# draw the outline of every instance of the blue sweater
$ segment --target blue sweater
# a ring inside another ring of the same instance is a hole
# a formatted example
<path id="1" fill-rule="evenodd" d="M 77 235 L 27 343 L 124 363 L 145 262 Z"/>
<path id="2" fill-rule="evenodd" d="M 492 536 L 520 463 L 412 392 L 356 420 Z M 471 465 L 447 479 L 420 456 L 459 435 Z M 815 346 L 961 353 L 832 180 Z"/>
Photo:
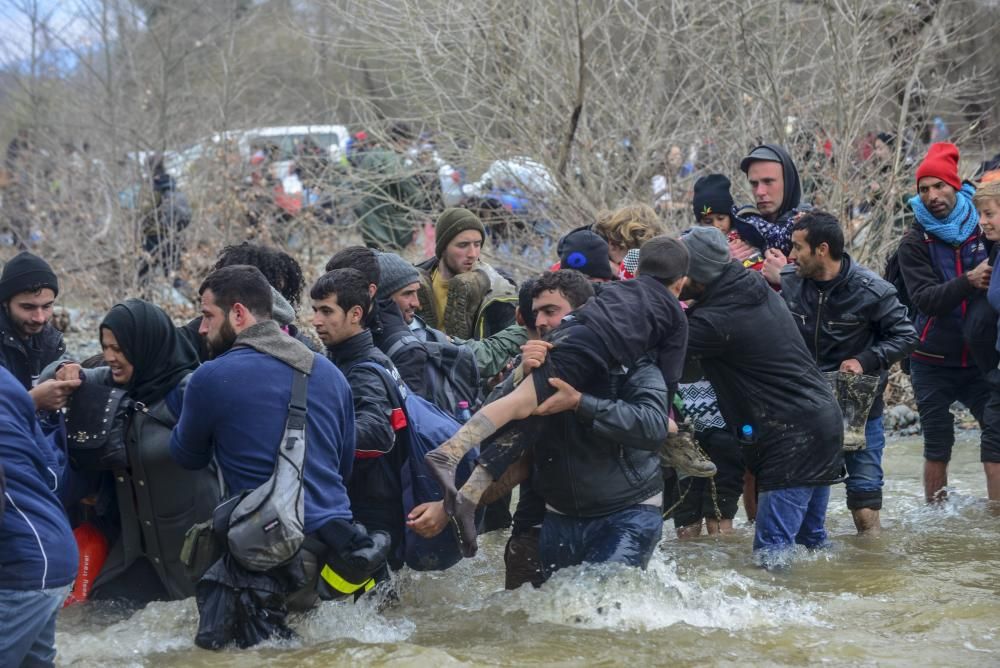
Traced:
<path id="1" fill-rule="evenodd" d="M 273 472 L 279 443 L 284 430 L 290 398 L 293 370 L 277 358 L 240 346 L 200 366 L 192 375 L 185 393 L 180 419 L 172 434 L 170 448 L 172 457 L 184 468 L 197 469 L 208 465 L 214 453 L 230 495 L 254 489 L 264 483 Z M 353 519 L 344 482 L 350 477 L 355 448 L 353 402 L 350 389 L 342 373 L 327 359 L 317 354 L 308 384 L 307 401 L 306 452 L 304 470 L 305 504 L 305 531 L 311 533 L 332 519 Z"/>
<path id="2" fill-rule="evenodd" d="M 5 502 L 0 528 L 0 589 L 29 590 L 49 589 L 70 584 L 76 576 L 79 558 L 75 539 L 57 493 L 65 460 L 49 438 L 44 437 L 35 416 L 35 407 L 30 397 L 19 381 L 5 369 L 0 369 L 0 454 L 6 479 Z"/>

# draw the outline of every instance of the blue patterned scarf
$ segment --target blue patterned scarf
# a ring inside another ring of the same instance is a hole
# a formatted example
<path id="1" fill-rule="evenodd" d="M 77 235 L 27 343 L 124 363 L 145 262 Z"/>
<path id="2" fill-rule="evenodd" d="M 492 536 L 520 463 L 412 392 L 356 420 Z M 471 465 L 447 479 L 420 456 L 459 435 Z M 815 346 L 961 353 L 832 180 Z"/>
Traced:
<path id="1" fill-rule="evenodd" d="M 945 219 L 938 219 L 926 208 L 918 195 L 911 198 L 909 203 L 919 223 L 926 232 L 954 246 L 959 246 L 971 235 L 978 224 L 979 220 L 978 212 L 973 205 L 972 198 L 975 193 L 975 186 L 966 182 L 956 194 L 956 203 L 954 208 Z"/>

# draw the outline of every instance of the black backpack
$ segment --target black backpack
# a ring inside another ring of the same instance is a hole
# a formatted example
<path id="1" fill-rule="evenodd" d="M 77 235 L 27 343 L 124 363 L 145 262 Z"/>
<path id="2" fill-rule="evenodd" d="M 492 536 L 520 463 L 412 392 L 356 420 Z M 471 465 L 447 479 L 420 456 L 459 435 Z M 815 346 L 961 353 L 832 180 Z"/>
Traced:
<path id="1" fill-rule="evenodd" d="M 883 277 L 895 287 L 899 301 L 906 307 L 908 312 L 912 320 L 912 307 L 905 282 L 902 275 L 899 263 L 897 247 L 890 255 L 887 260 Z"/>
<path id="2" fill-rule="evenodd" d="M 384 350 L 388 357 L 394 360 L 408 349 L 422 347 L 427 351 L 427 363 L 424 367 L 424 388 L 423 397 L 456 419 L 460 419 L 459 402 L 467 402 L 470 412 L 475 412 L 481 403 L 481 388 L 478 364 L 474 354 L 469 348 L 452 343 L 444 333 L 438 330 L 427 327 L 427 341 L 421 341 L 411 333 L 404 333 L 385 342 Z"/>

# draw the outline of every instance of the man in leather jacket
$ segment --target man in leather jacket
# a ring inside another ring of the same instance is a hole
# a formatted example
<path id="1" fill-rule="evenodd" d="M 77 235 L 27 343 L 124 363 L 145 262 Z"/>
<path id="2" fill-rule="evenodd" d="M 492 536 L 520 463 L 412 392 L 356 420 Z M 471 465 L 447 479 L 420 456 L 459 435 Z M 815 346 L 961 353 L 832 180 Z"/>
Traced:
<path id="1" fill-rule="evenodd" d="M 880 376 L 880 383 L 865 426 L 865 449 L 844 453 L 847 470 L 847 504 L 859 533 L 876 533 L 880 530 L 879 514 L 882 504 L 883 469 L 881 463 L 885 442 L 882 420 L 883 403 L 882 397 L 889 368 L 912 351 L 918 338 L 894 287 L 845 253 L 843 232 L 838 220 L 829 213 L 811 211 L 793 225 L 791 258 L 796 264 L 785 267 L 781 274 L 782 294 L 811 353 L 822 371 Z"/>

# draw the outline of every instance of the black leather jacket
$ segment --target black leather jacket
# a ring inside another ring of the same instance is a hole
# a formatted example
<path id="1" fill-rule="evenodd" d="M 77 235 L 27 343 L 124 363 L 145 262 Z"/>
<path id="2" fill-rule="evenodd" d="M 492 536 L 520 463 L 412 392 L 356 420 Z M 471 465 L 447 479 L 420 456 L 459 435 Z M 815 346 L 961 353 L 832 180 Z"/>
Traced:
<path id="1" fill-rule="evenodd" d="M 834 371 L 847 359 L 857 359 L 866 374 L 884 373 L 895 363 L 906 357 L 915 347 L 918 336 L 893 286 L 870 270 L 856 263 L 845 253 L 841 273 L 825 290 L 819 290 L 816 282 L 798 277 L 793 266 L 786 267 L 781 274 L 781 294 L 795 319 L 796 324 L 821 371 Z"/>
<path id="2" fill-rule="evenodd" d="M 627 372 L 612 372 L 606 391 L 599 396 L 584 395 L 577 410 L 544 419 L 542 432 L 534 443 L 534 468 L 531 485 L 550 506 L 565 514 L 582 517 L 598 517 L 615 513 L 661 493 L 663 486 L 658 453 L 667 436 L 667 391 L 662 375 L 654 362 L 645 358 Z"/>

